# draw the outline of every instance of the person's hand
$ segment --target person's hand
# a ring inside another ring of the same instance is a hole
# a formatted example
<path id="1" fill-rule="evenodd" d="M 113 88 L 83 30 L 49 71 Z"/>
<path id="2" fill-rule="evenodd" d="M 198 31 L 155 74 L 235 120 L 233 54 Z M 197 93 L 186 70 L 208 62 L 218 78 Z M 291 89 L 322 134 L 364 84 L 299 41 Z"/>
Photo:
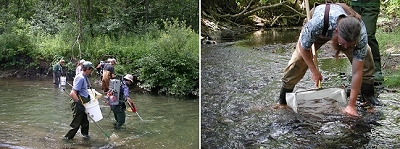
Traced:
<path id="1" fill-rule="evenodd" d="M 137 111 L 136 107 L 133 102 L 130 98 L 127 98 L 128 103 L 131 108 L 132 112 L 136 112 Z"/>
<path id="2" fill-rule="evenodd" d="M 315 85 L 318 89 L 319 87 L 319 82 L 322 81 L 323 78 L 320 72 L 319 71 L 315 71 L 317 72 L 312 73 L 312 79 L 315 83 Z"/>
<path id="3" fill-rule="evenodd" d="M 113 92 L 111 90 L 107 92 L 107 96 L 112 96 L 113 94 Z"/>
<path id="4" fill-rule="evenodd" d="M 127 100 L 128 102 L 133 104 L 133 101 L 129 98 L 127 98 Z"/>

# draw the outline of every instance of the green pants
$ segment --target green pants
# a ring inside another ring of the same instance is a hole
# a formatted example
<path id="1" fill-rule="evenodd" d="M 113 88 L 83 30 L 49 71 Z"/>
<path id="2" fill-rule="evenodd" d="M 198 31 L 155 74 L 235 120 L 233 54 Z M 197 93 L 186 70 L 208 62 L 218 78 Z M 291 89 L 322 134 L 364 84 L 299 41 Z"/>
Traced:
<path id="1" fill-rule="evenodd" d="M 293 53 L 288 65 L 284 71 L 284 75 L 282 79 L 283 85 L 282 87 L 286 89 L 294 89 L 295 85 L 303 78 L 308 68 L 308 67 L 303 58 L 301 55 L 299 45 L 300 47 L 300 37 L 297 43 L 295 51 Z M 374 69 L 375 71 L 374 63 L 369 45 L 367 48 L 368 51 L 366 56 L 364 60 L 363 75 L 362 82 L 366 84 L 373 84 L 374 82 Z M 326 39 L 320 38 L 315 41 L 314 46 L 315 44 L 315 49 L 317 50 L 324 44 L 330 40 L 331 39 Z M 353 59 L 353 55 L 351 50 L 348 52 L 344 53 L 347 57 L 351 63 Z"/>
<path id="2" fill-rule="evenodd" d="M 114 117 L 116 121 L 115 128 L 119 129 L 125 122 L 125 118 L 126 118 L 125 112 L 126 108 L 125 103 L 119 104 L 120 105 L 112 106 L 112 110 L 114 114 Z"/>
<path id="3" fill-rule="evenodd" d="M 375 37 L 376 31 L 377 26 L 376 26 L 378 15 L 380 12 L 380 1 L 378 0 L 355 0 L 357 1 L 352 0 L 350 3 L 351 7 L 359 14 L 360 14 L 365 25 L 367 30 L 368 38 L 368 44 L 371 48 L 372 55 L 374 60 L 376 69 L 375 72 L 376 72 L 375 77 L 375 81 L 383 81 L 383 77 L 381 71 L 381 60 L 379 46 L 378 42 Z"/>
<path id="4" fill-rule="evenodd" d="M 80 127 L 82 135 L 88 135 L 89 131 L 89 123 L 87 115 L 85 112 L 85 109 L 83 105 L 79 104 L 76 102 L 74 102 L 71 107 L 73 112 L 73 119 L 70 125 L 73 128 L 64 136 L 69 138 L 70 139 L 74 138 L 74 137 L 79 129 Z"/>

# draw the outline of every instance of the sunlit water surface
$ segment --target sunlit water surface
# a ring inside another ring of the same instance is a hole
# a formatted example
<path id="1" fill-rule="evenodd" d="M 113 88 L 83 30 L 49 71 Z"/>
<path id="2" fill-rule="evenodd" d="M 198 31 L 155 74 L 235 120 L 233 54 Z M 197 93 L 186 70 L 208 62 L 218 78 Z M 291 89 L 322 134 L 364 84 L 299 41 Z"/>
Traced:
<path id="1" fill-rule="evenodd" d="M 69 125 L 72 119 L 72 113 L 69 106 L 70 103 L 68 94 L 60 88 L 53 87 L 51 79 L 43 79 L 32 78 L 28 79 L 0 79 L 0 148 L 105 148 L 147 148 L 151 149 L 158 148 L 199 148 L 199 103 L 197 99 L 185 99 L 131 92 L 131 97 L 137 107 L 137 113 L 142 117 L 143 121 L 139 118 L 137 114 L 130 111 L 126 111 L 126 123 L 120 131 L 113 128 L 114 117 L 108 106 L 107 107 L 101 99 L 100 106 L 104 118 L 96 123 L 107 133 L 105 135 L 94 123 L 90 123 L 89 133 L 91 137 L 90 140 L 84 140 L 79 131 L 73 140 L 67 142 L 61 139 L 70 129 Z M 108 139 L 107 135 L 117 136 L 117 138 Z M 65 91 L 69 92 L 72 88 L 67 86 Z M 101 86 L 95 85 L 98 89 Z"/>

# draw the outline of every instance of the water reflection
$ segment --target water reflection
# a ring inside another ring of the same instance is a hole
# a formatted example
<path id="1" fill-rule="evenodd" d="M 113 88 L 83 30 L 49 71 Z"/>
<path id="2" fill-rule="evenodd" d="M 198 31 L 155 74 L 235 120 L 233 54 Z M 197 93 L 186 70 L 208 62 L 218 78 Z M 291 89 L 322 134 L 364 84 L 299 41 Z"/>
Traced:
<path id="1" fill-rule="evenodd" d="M 88 141 L 84 140 L 79 131 L 73 140 L 66 142 L 61 139 L 70 128 L 69 124 L 72 118 L 72 114 L 69 105 L 69 96 L 60 88 L 54 88 L 50 79 L 0 79 L 0 93 L 1 97 L 0 110 L 0 148 L 198 148 L 199 144 L 199 125 L 198 100 L 192 99 L 182 99 L 155 95 L 131 93 L 131 97 L 138 109 L 137 111 L 143 119 L 143 121 L 134 113 L 127 111 L 126 123 L 121 130 L 115 130 L 112 124 L 114 120 L 113 116 L 108 116 L 110 113 L 110 108 L 101 102 L 100 105 L 103 117 L 98 123 L 108 135 L 115 134 L 119 136 L 117 140 L 108 139 L 102 131 L 93 123 L 91 123 L 89 133 L 92 138 Z M 65 90 L 70 91 L 70 87 L 67 86 Z"/>
<path id="2" fill-rule="evenodd" d="M 297 41 L 298 38 L 300 33 L 301 28 L 299 27 L 295 27 L 291 28 L 276 28 L 264 29 L 250 33 L 241 35 L 237 37 L 238 39 L 239 44 L 243 46 L 251 46 L 258 47 L 266 45 L 281 44 L 289 43 L 292 42 Z"/>

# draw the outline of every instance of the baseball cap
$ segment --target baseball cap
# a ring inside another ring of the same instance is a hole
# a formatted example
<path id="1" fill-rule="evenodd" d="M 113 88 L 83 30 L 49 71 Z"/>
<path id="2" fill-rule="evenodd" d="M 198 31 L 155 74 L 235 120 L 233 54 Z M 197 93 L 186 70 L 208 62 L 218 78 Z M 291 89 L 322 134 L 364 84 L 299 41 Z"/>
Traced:
<path id="1" fill-rule="evenodd" d="M 95 68 L 91 62 L 89 61 L 85 61 L 83 64 L 83 68 L 87 68 L 90 67 L 94 69 Z"/>

